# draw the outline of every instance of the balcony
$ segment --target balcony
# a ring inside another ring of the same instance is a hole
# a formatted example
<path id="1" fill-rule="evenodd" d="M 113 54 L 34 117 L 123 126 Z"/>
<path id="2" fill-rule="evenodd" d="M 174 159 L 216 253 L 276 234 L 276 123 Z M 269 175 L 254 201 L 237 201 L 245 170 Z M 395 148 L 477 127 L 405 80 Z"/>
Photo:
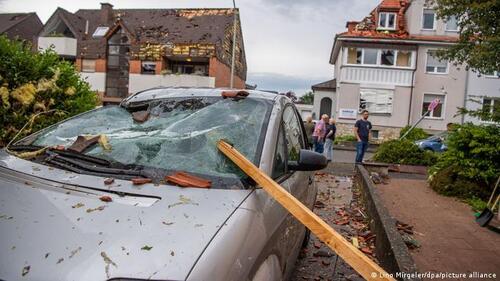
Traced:
<path id="1" fill-rule="evenodd" d="M 132 93 L 155 87 L 208 87 L 212 88 L 215 87 L 215 78 L 213 77 L 195 75 L 183 74 L 149 75 L 151 74 L 130 74 L 129 79 L 129 92 Z"/>
<path id="2" fill-rule="evenodd" d="M 378 67 L 369 67 L 347 66 L 343 66 L 341 69 L 341 77 L 340 82 L 355 83 L 383 84 L 387 85 L 402 86 L 412 86 L 412 81 L 413 69 L 394 69 Z"/>
<path id="3" fill-rule="evenodd" d="M 38 46 L 39 50 L 45 50 L 51 48 L 53 48 L 56 53 L 61 56 L 68 57 L 76 57 L 77 51 L 77 40 L 73 38 L 65 37 L 38 37 Z"/>

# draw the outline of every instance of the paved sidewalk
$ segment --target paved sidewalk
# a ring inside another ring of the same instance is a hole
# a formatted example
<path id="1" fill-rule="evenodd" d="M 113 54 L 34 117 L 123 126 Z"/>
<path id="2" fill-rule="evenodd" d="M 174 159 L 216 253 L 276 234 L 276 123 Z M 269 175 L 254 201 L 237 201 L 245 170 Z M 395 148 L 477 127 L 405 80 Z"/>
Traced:
<path id="1" fill-rule="evenodd" d="M 473 213 L 468 205 L 452 198 L 439 195 L 429 188 L 426 179 L 406 179 L 392 177 L 388 185 L 383 184 L 377 185 L 377 192 L 380 196 L 382 201 L 394 218 L 405 223 L 413 226 L 415 233 L 414 237 L 422 246 L 418 249 L 410 252 L 420 272 L 441 272 L 468 273 L 476 272 L 485 273 L 496 273 L 497 277 L 489 280 L 500 280 L 500 235 L 489 230 L 478 226 L 475 222 Z M 488 278 L 464 278 L 462 279 L 444 279 L 447 280 L 488 280 Z"/>

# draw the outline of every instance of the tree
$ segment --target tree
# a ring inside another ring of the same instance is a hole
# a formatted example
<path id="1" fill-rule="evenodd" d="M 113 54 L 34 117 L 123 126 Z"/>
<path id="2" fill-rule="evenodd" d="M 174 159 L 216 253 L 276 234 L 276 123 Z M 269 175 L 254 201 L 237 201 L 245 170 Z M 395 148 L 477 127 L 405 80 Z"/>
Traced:
<path id="1" fill-rule="evenodd" d="M 299 98 L 299 102 L 303 104 L 308 104 L 312 105 L 314 101 L 314 93 L 310 91 L 309 91 Z"/>
<path id="2" fill-rule="evenodd" d="M 296 100 L 298 100 L 296 95 L 293 91 L 289 91 L 285 93 L 280 93 L 280 95 L 284 95 L 292 100 L 293 103 L 294 101 L 294 103 L 298 101 Z"/>
<path id="3" fill-rule="evenodd" d="M 446 20 L 453 16 L 457 18 L 460 33 L 458 42 L 448 48 L 441 50 L 437 53 L 438 57 L 451 61 L 457 64 L 465 64 L 473 70 L 482 73 L 492 73 L 500 70 L 500 0 L 427 0 L 427 2 L 435 7 L 438 18 Z"/>
<path id="4" fill-rule="evenodd" d="M 4 36 L 0 36 L 0 124 L 0 146 L 7 144 L 19 131 L 29 121 L 33 122 L 22 132 L 21 137 L 34 132 L 69 117 L 94 108 L 97 104 L 98 100 L 96 93 L 91 90 L 89 84 L 82 80 L 72 63 L 61 59 L 52 49 L 41 53 L 32 53 L 30 43 L 18 41 L 12 41 Z M 52 113 L 40 115 L 41 112 Z"/>

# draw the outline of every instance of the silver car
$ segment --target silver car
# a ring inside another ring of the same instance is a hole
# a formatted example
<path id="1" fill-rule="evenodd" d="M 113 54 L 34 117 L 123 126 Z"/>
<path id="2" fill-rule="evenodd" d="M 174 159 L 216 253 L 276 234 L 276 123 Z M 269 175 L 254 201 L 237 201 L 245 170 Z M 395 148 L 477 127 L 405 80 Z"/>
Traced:
<path id="1" fill-rule="evenodd" d="M 285 280 L 290 276 L 306 233 L 305 228 L 263 190 L 255 187 L 255 183 L 217 150 L 216 141 L 225 139 L 311 209 L 317 196 L 311 171 L 323 168 L 326 162 L 324 156 L 305 150 L 306 140 L 301 120 L 292 102 L 284 96 L 256 91 L 232 93 L 218 89 L 158 88 L 145 91 L 129 97 L 118 106 L 108 106 L 87 112 L 59 123 L 19 141 L 6 150 L 0 150 L 0 280 Z M 211 182 L 211 188 L 180 187 L 166 180 L 165 176 L 181 171 Z M 77 137 L 104 135 L 108 142 L 95 143 L 74 149 Z M 39 151 L 45 148 L 32 159 L 22 159 L 26 152 Z M 152 179 L 151 183 L 132 182 L 138 179 Z"/>

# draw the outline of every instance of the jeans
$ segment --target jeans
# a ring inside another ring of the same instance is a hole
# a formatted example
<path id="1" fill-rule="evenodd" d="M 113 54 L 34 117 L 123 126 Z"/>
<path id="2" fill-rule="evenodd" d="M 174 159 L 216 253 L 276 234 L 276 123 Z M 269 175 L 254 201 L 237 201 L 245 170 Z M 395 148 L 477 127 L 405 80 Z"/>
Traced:
<path id="1" fill-rule="evenodd" d="M 324 144 L 322 140 L 317 137 L 313 137 L 314 151 L 318 153 L 323 153 L 324 149 Z"/>
<path id="2" fill-rule="evenodd" d="M 358 163 L 362 163 L 364 155 L 368 147 L 368 142 L 362 141 L 358 141 L 356 147 L 356 157 L 355 162 Z"/>
<path id="3" fill-rule="evenodd" d="M 332 161 L 333 155 L 333 141 L 330 139 L 326 139 L 324 148 L 327 160 Z"/>

